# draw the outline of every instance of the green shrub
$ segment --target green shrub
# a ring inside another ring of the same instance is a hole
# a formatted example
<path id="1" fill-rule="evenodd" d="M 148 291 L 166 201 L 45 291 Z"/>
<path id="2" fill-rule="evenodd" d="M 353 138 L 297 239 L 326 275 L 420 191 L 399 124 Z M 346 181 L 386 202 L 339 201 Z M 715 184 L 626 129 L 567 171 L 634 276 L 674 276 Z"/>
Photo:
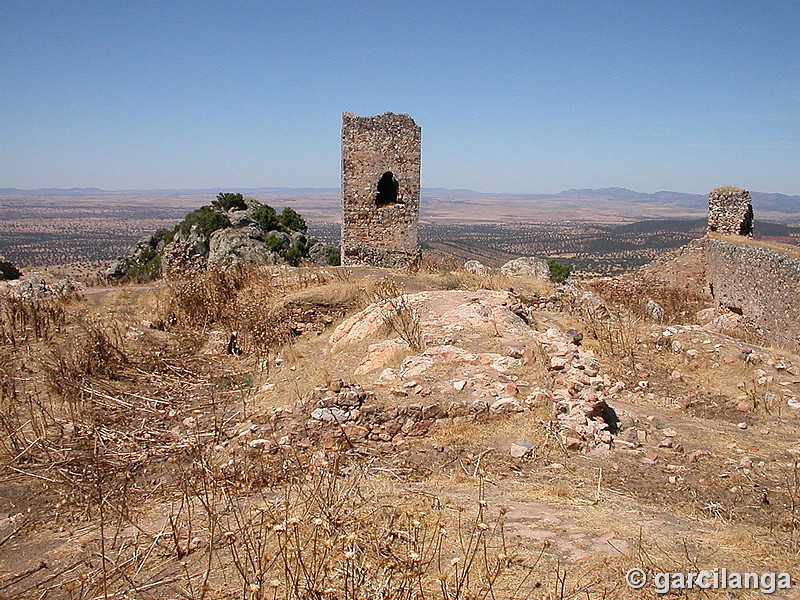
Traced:
<path id="1" fill-rule="evenodd" d="M 271 206 L 264 204 L 257 208 L 253 213 L 252 217 L 264 231 L 282 230 L 276 211 Z"/>
<path id="2" fill-rule="evenodd" d="M 158 230 L 153 234 L 153 238 L 156 245 L 157 246 L 162 240 L 165 245 L 171 243 L 174 237 L 175 229 L 170 230 L 170 229 L 163 228 Z"/>
<path id="3" fill-rule="evenodd" d="M 307 233 L 307 225 L 305 221 L 301 216 L 301 215 L 291 208 L 287 207 L 283 209 L 280 218 L 280 223 L 289 230 L 294 231 L 298 231 L 303 233 Z"/>
<path id="4" fill-rule="evenodd" d="M 337 248 L 330 248 L 328 251 L 328 265 L 333 266 L 341 266 L 341 259 L 340 250 Z"/>
<path id="5" fill-rule="evenodd" d="M 20 271 L 12 264 L 8 261 L 0 260 L 0 280 L 9 280 L 18 279 L 21 275 Z"/>
<path id="6" fill-rule="evenodd" d="M 547 262 L 550 272 L 550 278 L 553 283 L 562 283 L 568 278 L 572 271 L 572 266 L 560 263 L 553 259 L 548 259 Z"/>
<path id="7" fill-rule="evenodd" d="M 140 252 L 134 263 L 130 264 L 125 274 L 125 280 L 142 283 L 154 280 L 161 276 L 161 271 L 162 263 L 161 254 L 155 250 L 150 248 L 146 248 Z"/>
<path id="8" fill-rule="evenodd" d="M 283 239 L 275 235 L 271 235 L 266 238 L 265 243 L 269 249 L 275 252 L 280 252 L 283 247 Z"/>
<path id="9" fill-rule="evenodd" d="M 303 257 L 301 250 L 296 246 L 298 245 L 293 245 L 281 253 L 281 255 L 288 264 L 295 267 L 299 265 Z"/>
<path id="10" fill-rule="evenodd" d="M 211 206 L 204 206 L 199 209 L 190 212 L 178 226 L 178 229 L 184 233 L 189 233 L 193 225 L 198 225 L 197 230 L 208 238 L 215 230 L 226 228 L 230 226 L 230 221 L 227 216 L 214 210 Z"/>
<path id="11" fill-rule="evenodd" d="M 243 209 L 248 208 L 241 193 L 224 193 L 220 192 L 215 200 L 212 204 L 214 208 L 224 211 L 228 211 L 232 208 Z"/>

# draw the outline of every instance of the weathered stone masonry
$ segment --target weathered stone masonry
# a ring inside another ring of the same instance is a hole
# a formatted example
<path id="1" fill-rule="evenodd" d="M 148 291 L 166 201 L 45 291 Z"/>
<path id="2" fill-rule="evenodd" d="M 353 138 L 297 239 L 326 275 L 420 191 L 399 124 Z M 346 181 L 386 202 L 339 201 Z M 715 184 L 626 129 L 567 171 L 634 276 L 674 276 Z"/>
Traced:
<path id="1" fill-rule="evenodd" d="M 740 313 L 757 328 L 759 334 L 780 344 L 800 349 L 800 311 L 797 306 L 800 295 L 800 261 L 760 247 L 729 242 L 712 238 L 704 238 L 701 242 L 705 247 L 708 266 L 707 277 L 713 297 L 724 306 Z"/>
<path id="2" fill-rule="evenodd" d="M 342 200 L 343 216 L 341 242 L 342 265 L 367 264 L 388 267 L 403 267 L 413 265 L 419 260 L 418 231 L 420 192 L 421 129 L 409 115 L 388 113 L 371 117 L 359 117 L 350 113 L 343 113 L 342 136 Z"/>
<path id="3" fill-rule="evenodd" d="M 723 187 L 712 190 L 709 194 L 708 232 L 752 237 L 753 227 L 753 213 L 750 195 L 748 191 L 732 187 Z"/>

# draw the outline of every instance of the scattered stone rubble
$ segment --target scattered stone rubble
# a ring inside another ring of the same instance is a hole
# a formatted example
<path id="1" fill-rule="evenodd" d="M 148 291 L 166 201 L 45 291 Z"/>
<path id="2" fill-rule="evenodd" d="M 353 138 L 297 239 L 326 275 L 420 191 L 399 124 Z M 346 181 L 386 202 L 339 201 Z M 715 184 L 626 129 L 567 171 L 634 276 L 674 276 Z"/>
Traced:
<path id="1" fill-rule="evenodd" d="M 10 295 L 28 300 L 65 296 L 81 292 L 86 288 L 83 283 L 73 281 L 69 279 L 64 279 L 48 284 L 44 277 L 29 277 L 5 282 L 2 289 L 2 292 Z"/>
<path id="2" fill-rule="evenodd" d="M 613 388 L 609 379 L 600 374 L 601 365 L 591 350 L 587 350 L 575 343 L 573 336 L 556 329 L 548 329 L 545 333 L 535 332 L 533 337 L 540 345 L 548 360 L 547 366 L 554 376 L 554 385 L 551 394 L 557 419 L 561 429 L 561 434 L 566 447 L 571 448 L 593 447 L 602 444 L 610 445 L 613 440 L 612 434 L 617 428 L 616 416 L 605 400 L 605 395 L 608 390 L 620 390 L 620 384 Z"/>
<path id="3" fill-rule="evenodd" d="M 710 329 L 708 325 L 678 325 L 666 327 L 654 325 L 649 338 L 654 352 L 670 351 L 683 356 L 687 369 L 696 368 L 695 363 L 705 361 L 712 372 L 724 365 L 739 363 L 748 366 L 737 385 L 741 392 L 738 396 L 731 397 L 728 403 L 730 407 L 745 413 L 753 411 L 758 403 L 772 408 L 778 403 L 785 404 L 791 408 L 800 408 L 800 365 L 793 363 L 783 355 L 765 352 L 763 348 L 746 343 Z M 674 399 L 676 408 L 681 408 L 692 400 L 688 399 Z M 670 378 L 677 380 L 684 376 L 679 367 L 672 372 Z M 649 387 L 650 381 L 644 379 L 638 383 L 643 390 Z"/>
<path id="4" fill-rule="evenodd" d="M 378 378 L 380 384 L 404 386 L 391 392 L 400 396 L 412 393 L 439 398 L 455 392 L 468 395 L 469 399 L 437 404 L 435 419 L 470 417 L 476 415 L 526 411 L 537 406 L 552 404 L 565 446 L 572 448 L 591 448 L 600 444 L 610 444 L 616 424 L 612 411 L 605 402 L 605 395 L 612 387 L 612 382 L 600 374 L 600 365 L 593 353 L 580 346 L 581 335 L 575 331 L 566 332 L 553 328 L 543 332 L 532 329 L 530 312 L 513 293 L 482 290 L 478 292 L 451 291 L 411 294 L 372 305 L 344 322 L 331 334 L 330 341 L 333 352 L 350 345 L 361 344 L 380 333 L 389 315 L 401 304 L 416 312 L 425 348 L 414 354 L 402 339 L 394 338 L 369 345 L 356 373 L 367 373 L 383 369 Z M 508 347 L 506 353 L 469 351 L 459 345 L 458 338 L 482 330 L 486 333 L 501 332 L 517 345 Z M 517 376 L 514 369 L 537 360 L 544 361 L 554 380 L 548 390 L 538 387 L 524 391 L 532 386 Z M 404 351 L 408 355 L 397 369 L 385 368 L 387 356 Z M 441 386 L 442 375 L 428 375 L 438 370 L 449 372 Z"/>
<path id="5" fill-rule="evenodd" d="M 275 409 L 258 419 L 258 423 L 248 422 L 227 433 L 229 438 L 237 438 L 243 449 L 274 453 L 299 447 L 319 447 L 323 450 L 346 449 L 365 443 L 402 446 L 410 439 L 428 435 L 438 425 L 445 421 L 472 421 L 497 415 L 528 410 L 548 397 L 548 393 L 538 388 L 526 398 L 501 397 L 490 404 L 484 400 L 462 400 L 445 403 L 433 401 L 388 406 L 376 404 L 375 392 L 335 378 L 325 386 L 314 388 L 299 401 L 288 406 Z M 590 390 L 605 383 L 597 374 L 598 365 L 591 353 L 574 352 L 555 329 L 542 335 L 542 342 L 549 349 L 553 371 L 558 371 L 556 386 L 552 393 L 565 447 L 573 449 L 589 449 L 599 444 L 610 444 L 612 440 L 608 425 L 602 418 L 608 409 L 602 397 Z M 431 389 L 411 380 L 392 392 L 400 398 L 414 393 L 423 400 L 431 395 Z M 512 456 L 523 458 L 532 448 L 523 446 L 511 449 Z M 230 449 L 220 448 L 220 458 L 234 463 Z"/>
<path id="6" fill-rule="evenodd" d="M 394 338 L 370 345 L 362 362 L 362 373 L 376 372 L 375 389 L 369 389 L 338 379 L 311 390 L 297 402 L 262 415 L 256 423 L 247 423 L 228 436 L 237 438 L 244 451 L 273 452 L 291 448 L 347 449 L 362 444 L 402 446 L 412 439 L 428 435 L 444 422 L 476 421 L 512 413 L 550 406 L 563 447 L 582 451 L 611 446 L 616 425 L 615 415 L 606 402 L 606 396 L 622 388 L 601 374 L 600 364 L 593 352 L 582 347 L 580 333 L 552 328 L 542 332 L 531 329 L 517 312 L 525 314 L 518 298 L 509 292 L 482 291 L 478 292 L 449 291 L 406 294 L 405 303 L 416 307 L 428 344 L 425 349 L 414 354 L 401 338 Z M 342 323 L 331 335 L 333 352 L 351 344 L 357 347 L 380 331 L 382 316 L 392 311 L 394 304 L 387 300 L 373 305 Z M 475 339 L 484 339 L 498 322 L 504 335 L 514 334 L 501 341 L 514 341 L 504 352 L 474 352 L 459 346 L 456 337 L 484 329 Z M 552 378 L 536 386 L 520 378 L 516 371 L 525 364 L 541 362 Z M 397 369 L 387 368 L 376 348 L 397 350 L 397 345 L 408 354 Z M 512 456 L 522 458 L 533 449 L 517 443 L 518 448 L 511 448 Z M 398 401 L 390 404 L 377 401 L 376 388 Z M 230 459 L 230 450 L 220 448 L 222 463 Z M 437 339 L 433 331 L 446 335 L 449 339 Z M 451 374 L 442 379 L 441 369 Z"/>

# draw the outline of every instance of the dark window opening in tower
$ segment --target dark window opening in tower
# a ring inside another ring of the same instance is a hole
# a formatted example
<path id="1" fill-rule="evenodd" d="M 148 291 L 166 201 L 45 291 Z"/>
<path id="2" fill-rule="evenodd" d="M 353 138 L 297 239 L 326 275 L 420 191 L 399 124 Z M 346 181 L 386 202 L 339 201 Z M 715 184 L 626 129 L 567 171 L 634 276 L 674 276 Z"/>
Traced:
<path id="1" fill-rule="evenodd" d="M 381 177 L 377 184 L 377 193 L 375 201 L 377 207 L 383 207 L 403 203 L 398 197 L 399 184 L 391 171 L 386 171 Z"/>

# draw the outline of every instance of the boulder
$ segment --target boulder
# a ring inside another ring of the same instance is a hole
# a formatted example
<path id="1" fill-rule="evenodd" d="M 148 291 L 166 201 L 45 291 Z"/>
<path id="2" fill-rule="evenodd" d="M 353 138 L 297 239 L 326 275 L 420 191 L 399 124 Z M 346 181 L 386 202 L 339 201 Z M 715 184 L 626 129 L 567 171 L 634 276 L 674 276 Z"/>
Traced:
<path id="1" fill-rule="evenodd" d="M 265 239 L 274 238 L 281 240 L 281 249 L 287 249 L 292 243 L 292 237 L 287 233 L 280 231 L 276 230 L 272 230 L 267 233 Z"/>
<path id="2" fill-rule="evenodd" d="M 476 260 L 469 260 L 464 263 L 464 268 L 467 272 L 480 275 L 485 275 L 490 272 L 490 268 L 480 262 Z"/>
<path id="3" fill-rule="evenodd" d="M 506 263 L 501 267 L 501 271 L 504 275 L 511 276 L 531 276 L 535 278 L 546 282 L 550 282 L 550 270 L 546 261 L 540 258 L 531 256 L 514 259 Z"/>
<path id="4" fill-rule="evenodd" d="M 278 255 L 267 247 L 264 243 L 264 232 L 256 226 L 249 226 L 241 228 L 230 228 L 218 230 L 211 234 L 209 242 L 208 264 L 222 264 L 236 261 L 248 264 L 263 265 L 272 265 L 277 263 L 279 259 Z"/>
<path id="5" fill-rule="evenodd" d="M 338 249 L 331 245 L 319 242 L 313 238 L 309 238 L 308 257 L 314 264 L 322 266 L 327 266 L 331 264 L 331 257 L 338 255 Z M 313 239 L 313 245 L 311 242 Z"/>
<path id="6" fill-rule="evenodd" d="M 648 299 L 645 310 L 647 315 L 651 318 L 658 322 L 662 322 L 664 318 L 664 310 L 662 306 L 657 302 L 651 299 Z"/>
<path id="7" fill-rule="evenodd" d="M 251 211 L 245 210 L 230 210 L 227 214 L 232 227 L 245 227 L 249 225 L 256 224 L 252 217 Z"/>
<path id="8" fill-rule="evenodd" d="M 111 279 L 120 279 L 125 276 L 131 264 L 130 258 L 124 257 L 118 257 L 104 273 L 104 277 Z"/>

